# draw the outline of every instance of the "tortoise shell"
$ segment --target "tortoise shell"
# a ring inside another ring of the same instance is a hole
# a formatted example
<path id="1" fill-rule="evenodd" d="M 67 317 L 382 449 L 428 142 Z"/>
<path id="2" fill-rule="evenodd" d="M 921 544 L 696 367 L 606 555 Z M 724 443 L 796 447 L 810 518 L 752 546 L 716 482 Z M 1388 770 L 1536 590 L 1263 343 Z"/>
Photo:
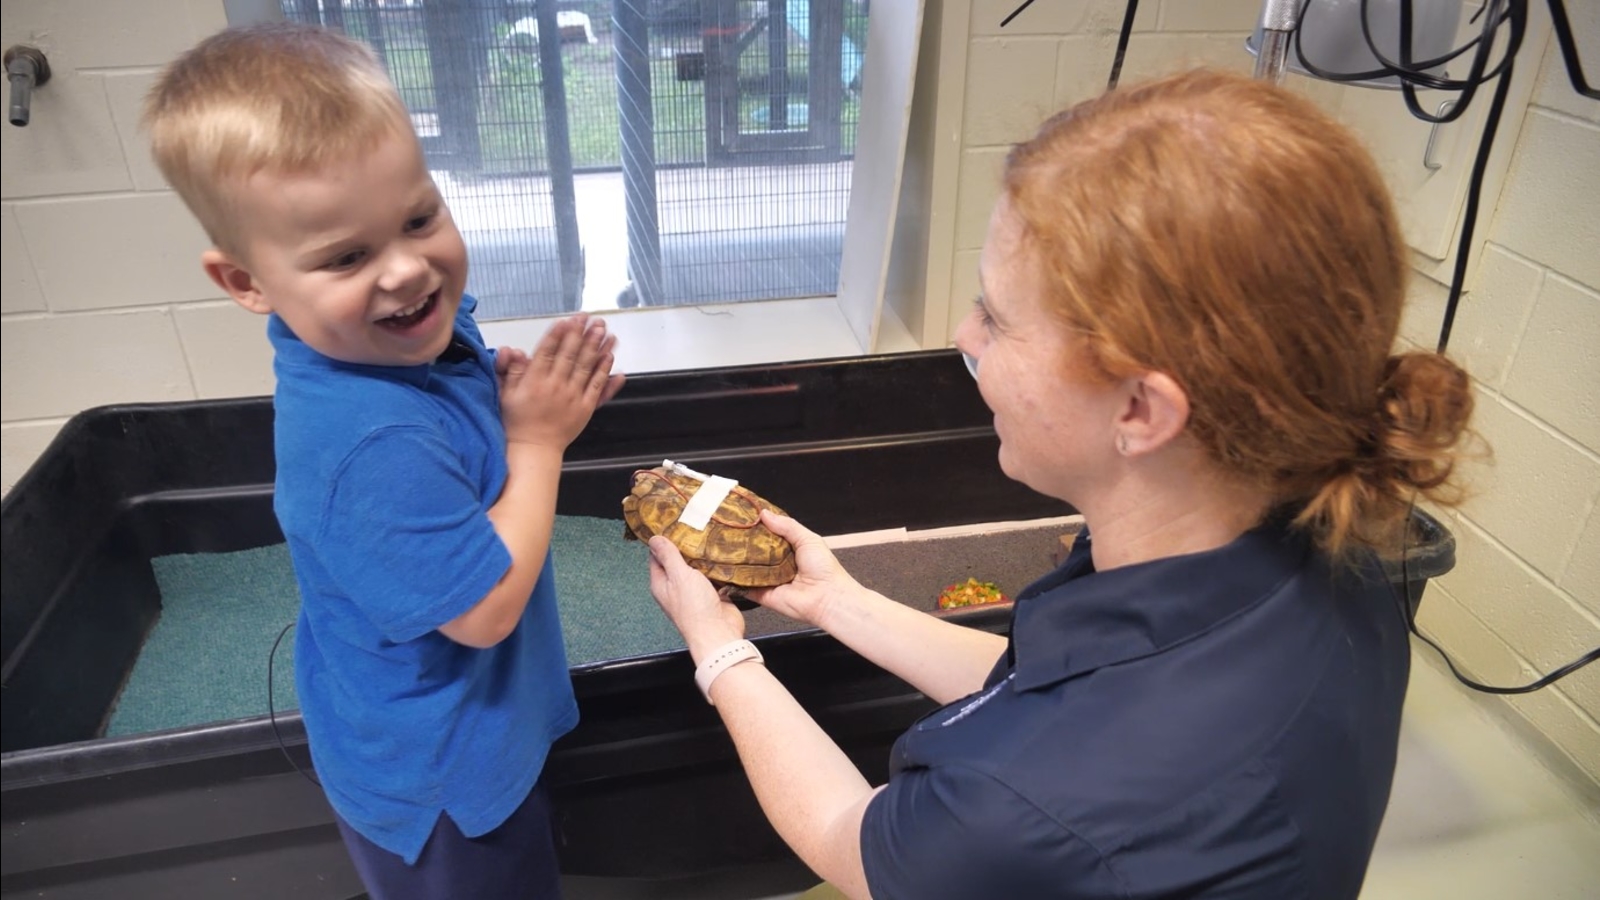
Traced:
<path id="1" fill-rule="evenodd" d="M 626 539 L 647 541 L 656 534 L 663 534 L 679 549 L 687 563 L 715 584 L 742 587 L 765 587 L 787 583 L 795 578 L 797 570 L 792 544 L 760 523 L 759 514 L 762 507 L 787 516 L 782 509 L 751 492 L 737 486 L 723 499 L 703 531 L 678 521 L 683 510 L 702 482 L 695 478 L 660 466 L 634 472 L 631 493 L 622 500 Z"/>

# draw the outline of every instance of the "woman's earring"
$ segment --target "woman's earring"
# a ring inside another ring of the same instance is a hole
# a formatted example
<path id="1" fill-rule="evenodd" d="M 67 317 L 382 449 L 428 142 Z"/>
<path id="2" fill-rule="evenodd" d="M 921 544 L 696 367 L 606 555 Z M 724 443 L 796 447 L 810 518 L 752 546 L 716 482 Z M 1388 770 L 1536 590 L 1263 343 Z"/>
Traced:
<path id="1" fill-rule="evenodd" d="M 1126 434 L 1119 434 L 1117 440 L 1116 445 L 1119 453 L 1125 456 L 1128 454 L 1128 443 Z"/>

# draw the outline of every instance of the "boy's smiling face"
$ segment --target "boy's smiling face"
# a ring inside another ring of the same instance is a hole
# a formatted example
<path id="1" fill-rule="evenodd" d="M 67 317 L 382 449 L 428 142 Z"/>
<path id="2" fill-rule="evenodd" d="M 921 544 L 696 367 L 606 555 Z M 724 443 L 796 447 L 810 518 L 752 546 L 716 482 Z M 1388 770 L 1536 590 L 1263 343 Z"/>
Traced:
<path id="1" fill-rule="evenodd" d="M 300 340 L 324 355 L 343 362 L 403 367 L 430 362 L 447 348 L 466 281 L 467 262 L 465 245 L 426 167 L 418 142 L 409 133 L 384 136 L 369 153 L 304 173 L 259 172 L 244 178 L 234 212 L 240 224 L 240 251 L 236 256 L 214 248 L 202 260 L 208 274 L 241 305 L 257 313 L 276 313 Z"/>

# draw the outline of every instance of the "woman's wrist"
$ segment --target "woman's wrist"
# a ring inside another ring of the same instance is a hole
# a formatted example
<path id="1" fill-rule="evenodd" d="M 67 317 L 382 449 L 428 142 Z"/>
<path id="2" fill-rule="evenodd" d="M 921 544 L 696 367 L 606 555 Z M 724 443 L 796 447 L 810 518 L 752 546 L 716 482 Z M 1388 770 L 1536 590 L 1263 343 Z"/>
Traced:
<path id="1" fill-rule="evenodd" d="M 697 666 L 701 664 L 710 656 L 722 648 L 745 637 L 742 633 L 738 633 L 734 629 L 723 627 L 715 628 L 707 627 L 693 631 L 693 635 L 685 634 L 685 642 L 691 657 Z"/>
<path id="2" fill-rule="evenodd" d="M 752 642 L 741 638 L 730 642 L 710 652 L 696 667 L 695 678 L 696 685 L 708 703 L 715 705 L 712 695 L 712 685 L 730 669 L 744 665 L 764 663 L 762 655 Z"/>
<path id="3" fill-rule="evenodd" d="M 815 608 L 815 619 L 810 624 L 830 634 L 834 632 L 842 616 L 848 615 L 850 610 L 859 608 L 859 596 L 868 592 L 854 581 L 844 585 L 840 585 L 829 590 L 818 601 Z"/>

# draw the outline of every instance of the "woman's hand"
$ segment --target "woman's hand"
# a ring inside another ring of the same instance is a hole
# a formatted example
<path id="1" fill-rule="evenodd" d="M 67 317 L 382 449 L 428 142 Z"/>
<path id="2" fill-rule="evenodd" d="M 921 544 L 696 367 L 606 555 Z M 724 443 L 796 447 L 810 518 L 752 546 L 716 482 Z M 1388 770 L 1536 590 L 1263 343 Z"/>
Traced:
<path id="1" fill-rule="evenodd" d="M 778 613 L 820 628 L 830 606 L 840 598 L 861 589 L 860 585 L 845 571 L 821 537 L 807 529 L 795 520 L 768 510 L 762 510 L 762 521 L 771 531 L 787 540 L 794 546 L 798 570 L 796 578 L 790 583 L 770 588 L 744 590 L 745 596 Z"/>
<path id="2" fill-rule="evenodd" d="M 724 600 L 704 575 L 688 565 L 675 545 L 665 537 L 658 535 L 650 539 L 650 591 L 660 606 L 684 638 L 691 655 L 697 663 L 721 647 L 744 636 L 745 625 L 742 613 L 731 603 Z"/>

